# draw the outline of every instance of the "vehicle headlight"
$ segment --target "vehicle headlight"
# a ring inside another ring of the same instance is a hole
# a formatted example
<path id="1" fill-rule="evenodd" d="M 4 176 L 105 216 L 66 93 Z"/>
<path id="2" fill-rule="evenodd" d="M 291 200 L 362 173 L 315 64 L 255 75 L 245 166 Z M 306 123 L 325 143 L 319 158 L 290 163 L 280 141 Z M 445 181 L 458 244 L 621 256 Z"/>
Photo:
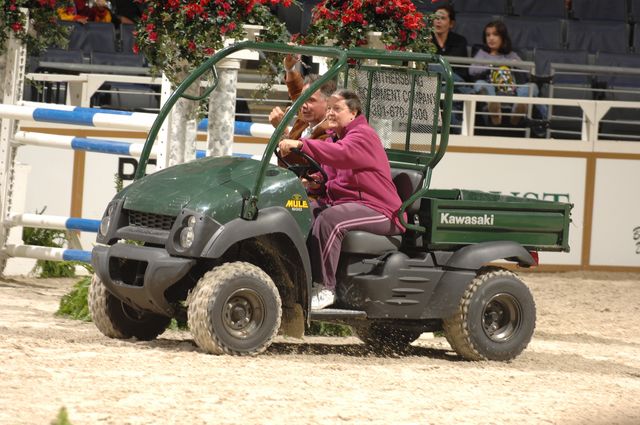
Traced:
<path id="1" fill-rule="evenodd" d="M 105 215 L 102 219 L 100 223 L 99 231 L 102 236 L 106 236 L 107 233 L 109 228 L 111 217 L 113 212 L 114 206 L 113 204 L 109 205 L 109 206 Z"/>
<path id="2" fill-rule="evenodd" d="M 180 244 L 183 249 L 187 249 L 191 247 L 193 243 L 195 235 L 194 228 L 197 219 L 193 216 L 189 216 L 186 221 L 186 227 L 183 228 L 180 233 Z"/>

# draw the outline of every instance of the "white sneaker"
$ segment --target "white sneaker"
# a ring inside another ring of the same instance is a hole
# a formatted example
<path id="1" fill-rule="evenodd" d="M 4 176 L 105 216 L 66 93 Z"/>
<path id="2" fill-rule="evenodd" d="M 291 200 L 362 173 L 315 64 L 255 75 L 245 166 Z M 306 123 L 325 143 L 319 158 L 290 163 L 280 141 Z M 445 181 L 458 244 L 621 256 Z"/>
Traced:
<path id="1" fill-rule="evenodd" d="M 318 286 L 313 288 L 312 289 L 311 310 L 318 310 L 323 309 L 331 305 L 335 302 L 335 292 L 322 286 Z"/>

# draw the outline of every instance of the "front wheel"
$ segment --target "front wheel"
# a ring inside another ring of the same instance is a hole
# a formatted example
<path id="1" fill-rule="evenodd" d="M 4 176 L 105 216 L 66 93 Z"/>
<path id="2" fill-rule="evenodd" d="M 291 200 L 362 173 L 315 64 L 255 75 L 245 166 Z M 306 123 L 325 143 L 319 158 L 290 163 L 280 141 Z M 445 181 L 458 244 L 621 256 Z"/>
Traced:
<path id="1" fill-rule="evenodd" d="M 204 275 L 191 293 L 188 300 L 188 324 L 197 345 L 206 352 L 214 354 L 249 355 L 256 355 L 266 350 L 279 330 L 282 312 L 279 293 L 271 278 L 258 267 L 249 263 L 235 262 L 221 265 Z"/>
<path id="2" fill-rule="evenodd" d="M 443 327 L 448 341 L 457 353 L 468 360 L 492 360 L 505 361 L 515 358 L 526 348 L 532 337 L 535 328 L 536 312 L 535 303 L 527 286 L 512 272 L 502 269 L 492 269 L 480 273 L 471 281 L 461 299 L 456 313 L 451 317 L 443 321 Z"/>
<path id="3" fill-rule="evenodd" d="M 152 340 L 165 331 L 171 320 L 171 318 L 137 310 L 115 297 L 108 291 L 99 277 L 93 274 L 88 295 L 88 304 L 92 319 L 97 328 L 107 337 L 119 339 L 126 339 L 134 337 L 140 340 Z"/>

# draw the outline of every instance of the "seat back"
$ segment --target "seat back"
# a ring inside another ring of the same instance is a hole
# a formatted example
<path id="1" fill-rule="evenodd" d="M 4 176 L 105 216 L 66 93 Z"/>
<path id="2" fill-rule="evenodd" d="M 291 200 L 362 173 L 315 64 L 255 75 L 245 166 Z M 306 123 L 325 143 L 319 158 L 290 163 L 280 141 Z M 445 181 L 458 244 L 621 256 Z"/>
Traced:
<path id="1" fill-rule="evenodd" d="M 536 48 L 555 49 L 559 49 L 563 48 L 563 20 L 538 17 L 518 17 L 508 16 L 504 18 L 504 22 L 508 28 L 512 43 L 514 49 L 531 49 Z"/>
<path id="2" fill-rule="evenodd" d="M 574 18 L 582 20 L 605 20 L 623 22 L 627 20 L 627 13 L 626 0 L 613 0 L 605 1 L 583 0 L 572 0 L 572 14 Z M 546 1 L 539 3 L 548 3 Z"/>
<path id="3" fill-rule="evenodd" d="M 507 13 L 508 9 L 508 1 L 504 0 L 466 0 L 455 2 L 455 7 L 457 12 L 468 13 L 486 13 L 503 15 Z"/>
<path id="4" fill-rule="evenodd" d="M 456 24 L 454 31 L 464 36 L 467 40 L 469 46 L 482 45 L 483 41 L 483 35 L 484 27 L 490 22 L 499 19 L 500 15 L 484 14 L 470 14 L 458 13 L 456 17 Z"/>
<path id="5" fill-rule="evenodd" d="M 565 6 L 565 0 L 547 0 L 543 1 L 537 0 L 511 0 L 513 14 L 524 17 L 552 17 L 561 19 L 566 17 L 567 13 Z M 508 29 L 512 30 L 512 26 Z"/>
<path id="6" fill-rule="evenodd" d="M 629 37 L 629 31 L 628 26 L 625 22 L 605 21 L 579 21 L 569 20 L 567 23 L 567 48 L 570 50 L 586 50 L 591 53 L 595 53 L 600 50 L 609 52 L 620 53 L 625 53 L 628 51 Z"/>
<path id="7" fill-rule="evenodd" d="M 133 34 L 135 29 L 135 24 L 121 24 L 120 29 L 121 51 L 128 54 L 133 53 L 133 47 L 135 43 L 135 38 Z"/>
<path id="8" fill-rule="evenodd" d="M 391 172 L 393 182 L 396 187 L 397 192 L 402 202 L 406 201 L 415 193 L 420 189 L 421 189 L 424 181 L 424 175 L 421 171 L 404 169 L 392 169 Z M 413 215 L 417 214 L 420 206 L 420 202 L 416 201 L 405 210 L 410 220 Z"/>
<path id="9" fill-rule="evenodd" d="M 538 76 L 552 76 L 551 67 L 552 63 L 572 64 L 581 65 L 588 65 L 588 52 L 584 50 L 578 50 L 572 51 L 560 49 L 534 49 L 535 74 Z M 554 83 L 584 84 L 588 81 L 586 75 L 563 74 L 554 74 Z"/>
<path id="10" fill-rule="evenodd" d="M 93 51 L 106 52 L 116 52 L 115 29 L 114 25 L 110 23 L 98 22 L 87 22 L 85 25 L 85 38 L 81 48 L 85 53 L 89 53 Z"/>

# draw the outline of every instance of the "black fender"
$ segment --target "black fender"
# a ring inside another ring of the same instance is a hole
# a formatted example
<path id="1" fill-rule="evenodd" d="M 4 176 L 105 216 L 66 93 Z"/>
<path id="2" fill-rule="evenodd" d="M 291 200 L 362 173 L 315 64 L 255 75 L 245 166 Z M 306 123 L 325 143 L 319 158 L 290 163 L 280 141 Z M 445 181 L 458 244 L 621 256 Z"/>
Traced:
<path id="1" fill-rule="evenodd" d="M 510 241 L 492 241 L 465 246 L 454 253 L 445 265 L 445 269 L 456 269 L 477 270 L 487 263 L 495 260 L 506 259 L 515 261 L 522 266 L 534 266 L 536 262 L 531 255 L 523 246 L 516 242 Z"/>
<path id="2" fill-rule="evenodd" d="M 202 251 L 202 256 L 208 258 L 219 258 L 233 245 L 243 240 L 275 233 L 281 233 L 287 236 L 294 245 L 300 255 L 306 276 L 307 290 L 310 294 L 312 280 L 311 265 L 305 237 L 301 232 L 298 224 L 289 211 L 282 207 L 268 207 L 260 210 L 256 220 L 247 220 L 240 218 L 234 219 L 223 225 L 212 237 Z"/>

